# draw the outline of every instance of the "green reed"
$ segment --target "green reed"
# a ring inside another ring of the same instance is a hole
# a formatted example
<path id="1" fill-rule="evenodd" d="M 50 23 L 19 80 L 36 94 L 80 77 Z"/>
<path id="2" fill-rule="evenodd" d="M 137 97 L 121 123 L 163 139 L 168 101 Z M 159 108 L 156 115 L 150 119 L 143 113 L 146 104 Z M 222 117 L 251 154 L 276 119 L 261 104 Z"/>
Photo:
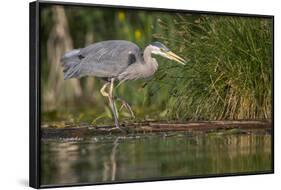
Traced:
<path id="1" fill-rule="evenodd" d="M 174 119 L 252 119 L 270 119 L 272 106 L 272 20 L 267 18 L 256 18 L 223 16 L 204 16 L 184 15 L 180 14 L 173 18 L 173 23 L 174 27 L 168 27 L 167 21 L 163 20 L 158 21 L 164 31 L 160 34 L 155 34 L 154 37 L 165 43 L 183 57 L 188 59 L 188 63 L 183 67 L 169 65 L 159 71 L 156 81 L 152 82 L 152 86 L 160 81 L 159 78 L 167 84 L 172 83 L 169 87 L 169 98 L 166 108 L 168 117 Z"/>

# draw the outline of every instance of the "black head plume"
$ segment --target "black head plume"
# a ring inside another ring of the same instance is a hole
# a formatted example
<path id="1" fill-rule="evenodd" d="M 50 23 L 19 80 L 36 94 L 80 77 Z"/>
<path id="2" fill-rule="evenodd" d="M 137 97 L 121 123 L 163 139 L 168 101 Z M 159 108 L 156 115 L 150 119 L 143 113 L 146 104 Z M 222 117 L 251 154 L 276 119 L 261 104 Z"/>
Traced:
<path id="1" fill-rule="evenodd" d="M 160 42 L 156 41 L 157 42 L 153 42 L 149 45 L 155 46 L 161 49 L 164 49 L 166 51 L 170 51 L 170 49 L 165 46 L 165 45 Z"/>

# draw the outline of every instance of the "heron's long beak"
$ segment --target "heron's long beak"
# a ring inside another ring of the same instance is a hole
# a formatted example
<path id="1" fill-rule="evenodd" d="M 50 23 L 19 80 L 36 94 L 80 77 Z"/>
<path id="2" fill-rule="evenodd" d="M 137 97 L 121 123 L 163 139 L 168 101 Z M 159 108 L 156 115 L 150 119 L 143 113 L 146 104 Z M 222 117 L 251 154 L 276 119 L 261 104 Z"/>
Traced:
<path id="1" fill-rule="evenodd" d="M 166 52 L 165 54 L 167 57 L 168 58 L 177 62 L 183 65 L 185 65 L 186 61 L 182 58 L 177 55 L 171 51 Z"/>

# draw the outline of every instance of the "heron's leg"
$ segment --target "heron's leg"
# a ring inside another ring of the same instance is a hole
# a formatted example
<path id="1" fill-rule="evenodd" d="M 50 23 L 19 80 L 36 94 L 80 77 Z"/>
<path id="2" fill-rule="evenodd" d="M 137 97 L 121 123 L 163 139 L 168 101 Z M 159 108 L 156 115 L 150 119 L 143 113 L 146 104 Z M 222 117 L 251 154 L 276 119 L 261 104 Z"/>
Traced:
<path id="1" fill-rule="evenodd" d="M 109 100 L 111 109 L 112 109 L 113 114 L 114 118 L 115 125 L 118 129 L 119 128 L 118 115 L 117 110 L 116 112 L 116 107 L 114 102 L 114 98 L 112 94 L 113 92 L 114 78 L 112 78 L 110 83 L 110 87 L 108 95 Z"/>
<path id="2" fill-rule="evenodd" d="M 110 81 L 112 82 L 108 82 L 104 84 L 100 91 L 103 96 L 108 97 L 110 105 L 110 107 L 113 113 L 115 125 L 118 129 L 119 128 L 118 117 L 115 106 L 113 98 L 112 99 L 113 83 L 115 81 Z M 105 91 L 108 85 L 110 85 L 110 89 L 109 92 L 107 92 Z"/>
<path id="3" fill-rule="evenodd" d="M 106 92 L 105 91 L 106 87 L 111 83 L 108 82 L 103 85 L 103 86 L 100 90 L 101 94 L 106 97 L 107 97 L 110 95 Z"/>
<path id="4" fill-rule="evenodd" d="M 135 118 L 134 112 L 133 111 L 129 103 L 128 103 L 123 99 L 117 96 L 115 96 L 114 99 L 121 102 L 122 103 L 120 108 L 119 111 L 121 111 L 124 106 L 130 113 L 131 115 L 131 117 Z"/>

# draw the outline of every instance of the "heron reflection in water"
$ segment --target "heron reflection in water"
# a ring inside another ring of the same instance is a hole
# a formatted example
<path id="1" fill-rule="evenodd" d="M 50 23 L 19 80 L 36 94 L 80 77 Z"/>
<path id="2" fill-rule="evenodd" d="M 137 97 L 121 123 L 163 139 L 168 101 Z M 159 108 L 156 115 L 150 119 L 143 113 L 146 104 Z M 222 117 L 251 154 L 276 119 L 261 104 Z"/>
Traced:
<path id="1" fill-rule="evenodd" d="M 153 75 L 159 67 L 156 59 L 152 57 L 152 54 L 161 56 L 177 62 L 184 65 L 185 64 L 185 60 L 174 53 L 168 48 L 160 42 L 154 42 L 148 45 L 143 51 L 135 44 L 129 41 L 117 40 L 112 40 L 108 41 L 104 41 L 92 44 L 84 48 L 71 50 L 62 57 L 61 62 L 64 68 L 64 79 L 79 78 L 86 76 L 94 76 L 104 81 L 104 84 L 100 91 L 103 96 L 108 97 L 110 106 L 114 117 L 115 126 L 119 129 L 118 115 L 114 100 L 122 101 L 122 105 L 120 109 L 124 107 L 130 112 L 133 118 L 134 114 L 129 104 L 121 98 L 113 95 L 114 82 L 118 81 L 123 82 L 129 80 L 134 80 L 147 78 Z"/>

